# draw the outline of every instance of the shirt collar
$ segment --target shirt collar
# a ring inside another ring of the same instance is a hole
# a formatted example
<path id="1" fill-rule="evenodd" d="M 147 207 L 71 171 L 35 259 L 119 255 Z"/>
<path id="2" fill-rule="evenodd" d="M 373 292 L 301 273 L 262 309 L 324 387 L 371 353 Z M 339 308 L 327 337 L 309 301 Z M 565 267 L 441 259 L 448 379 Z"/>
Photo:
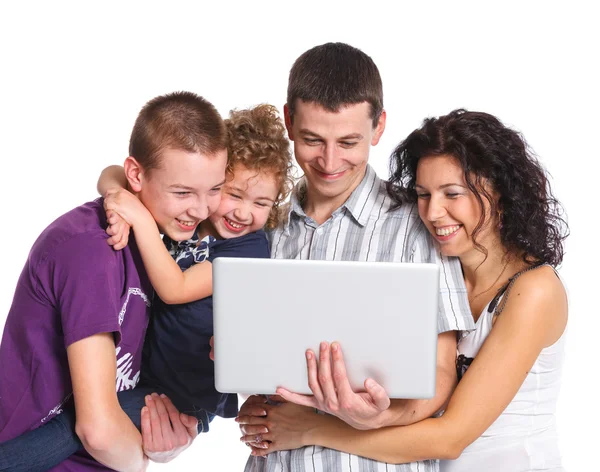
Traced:
<path id="1" fill-rule="evenodd" d="M 364 226 L 367 222 L 372 209 L 376 201 L 381 181 L 372 167 L 367 164 L 366 172 L 361 182 L 346 201 L 340 208 L 346 208 L 360 226 Z M 302 177 L 293 190 L 290 201 L 290 209 L 288 215 L 288 222 L 293 212 L 299 217 L 307 217 L 301 205 L 306 193 L 306 178 Z M 336 214 L 339 209 L 333 212 Z"/>

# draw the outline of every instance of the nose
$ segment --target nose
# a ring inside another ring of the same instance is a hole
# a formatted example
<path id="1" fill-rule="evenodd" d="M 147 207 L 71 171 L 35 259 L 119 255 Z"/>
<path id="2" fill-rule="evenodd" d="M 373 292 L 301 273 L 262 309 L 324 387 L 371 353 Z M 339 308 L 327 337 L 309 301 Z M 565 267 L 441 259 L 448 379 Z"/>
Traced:
<path id="1" fill-rule="evenodd" d="M 333 173 L 338 169 L 338 165 L 336 155 L 336 150 L 334 145 L 325 145 L 323 151 L 321 161 L 321 166 L 324 171 L 329 173 Z"/>
<path id="2" fill-rule="evenodd" d="M 247 205 L 245 204 L 240 204 L 235 208 L 233 212 L 234 218 L 240 222 L 245 223 L 249 220 L 251 212 Z"/>
<path id="3" fill-rule="evenodd" d="M 433 222 L 442 218 L 446 213 L 446 209 L 441 199 L 433 195 L 429 198 L 426 214 L 428 221 Z"/>
<path id="4" fill-rule="evenodd" d="M 188 208 L 187 212 L 191 217 L 200 221 L 207 219 L 210 214 L 207 199 L 199 197 L 195 201 L 192 206 Z"/>

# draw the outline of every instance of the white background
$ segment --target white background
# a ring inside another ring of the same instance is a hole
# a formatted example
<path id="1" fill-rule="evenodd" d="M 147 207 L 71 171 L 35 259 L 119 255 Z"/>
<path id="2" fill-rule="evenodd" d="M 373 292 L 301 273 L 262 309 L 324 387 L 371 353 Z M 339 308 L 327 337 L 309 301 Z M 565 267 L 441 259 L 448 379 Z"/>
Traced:
<path id="1" fill-rule="evenodd" d="M 598 314 L 598 208 L 597 204 L 599 99 L 598 48 L 600 41 L 597 18 L 588 4 L 570 1 L 568 7 L 554 2 L 398 2 L 394 9 L 376 1 L 350 2 L 231 2 L 166 3 L 100 2 L 20 2 L 0 5 L 0 200 L 2 261 L 0 299 L 0 327 L 4 324 L 18 276 L 32 244 L 42 229 L 63 212 L 95 197 L 95 183 L 100 170 L 108 164 L 121 163 L 127 155 L 129 133 L 139 109 L 153 96 L 177 90 L 189 90 L 208 97 L 225 117 L 229 109 L 268 102 L 282 108 L 286 96 L 287 76 L 294 59 L 306 49 L 328 41 L 344 41 L 360 48 L 373 57 L 382 74 L 388 120 L 384 137 L 372 153 L 371 162 L 382 177 L 388 176 L 387 159 L 394 145 L 430 115 L 440 115 L 458 107 L 490 112 L 523 132 L 553 176 L 554 190 L 568 212 L 571 233 L 561 272 L 570 290 L 570 314 L 566 364 L 558 413 L 560 444 L 565 464 L 570 471 L 587 470 L 596 463 L 598 410 L 596 394 Z M 247 454 L 233 421 L 215 420 L 211 434 L 198 438 L 192 448 L 168 466 L 151 466 L 152 470 L 241 470 Z"/>

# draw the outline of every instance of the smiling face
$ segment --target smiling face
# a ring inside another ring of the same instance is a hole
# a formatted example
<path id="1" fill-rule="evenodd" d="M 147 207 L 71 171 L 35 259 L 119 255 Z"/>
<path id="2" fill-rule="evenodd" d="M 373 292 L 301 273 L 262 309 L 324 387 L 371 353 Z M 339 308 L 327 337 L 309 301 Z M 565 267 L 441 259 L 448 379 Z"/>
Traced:
<path id="1" fill-rule="evenodd" d="M 464 176 L 464 172 L 458 160 L 451 155 L 425 157 L 419 160 L 417 168 L 416 187 L 419 214 L 432 236 L 437 240 L 444 255 L 464 257 L 473 251 L 477 251 L 472 238 L 473 232 L 479 223 L 482 215 L 482 209 L 475 195 L 467 186 Z M 491 247 L 499 238 L 496 222 L 490 220 L 490 205 L 482 195 L 486 216 L 483 226 L 477 236 L 477 243 L 485 247 Z"/>
<path id="2" fill-rule="evenodd" d="M 227 152 L 224 148 L 213 156 L 207 156 L 197 153 L 168 148 L 161 153 L 159 167 L 146 173 L 133 158 L 129 157 L 125 163 L 125 169 L 130 185 L 154 218 L 160 231 L 175 241 L 182 241 L 191 238 L 197 225 L 216 210 L 221 198 L 221 187 L 224 182 Z"/>
<path id="3" fill-rule="evenodd" d="M 307 198 L 317 200 L 335 200 L 339 205 L 343 204 L 364 177 L 369 156 L 370 146 L 377 145 L 385 127 L 385 111 L 381 114 L 377 126 L 373 129 L 373 120 L 370 114 L 370 105 L 366 102 L 345 106 L 337 112 L 332 112 L 315 103 L 307 103 L 297 99 L 292 123 L 286 106 L 285 110 L 286 124 L 289 136 L 294 143 L 294 154 L 307 179 Z"/>
<path id="4" fill-rule="evenodd" d="M 236 164 L 233 169 L 233 177 L 224 184 L 222 191 L 221 203 L 218 208 L 209 218 L 216 233 L 223 239 L 238 237 L 262 229 L 265 225 L 279 192 L 279 185 L 274 175 L 268 172 L 251 170 L 240 164 Z"/>

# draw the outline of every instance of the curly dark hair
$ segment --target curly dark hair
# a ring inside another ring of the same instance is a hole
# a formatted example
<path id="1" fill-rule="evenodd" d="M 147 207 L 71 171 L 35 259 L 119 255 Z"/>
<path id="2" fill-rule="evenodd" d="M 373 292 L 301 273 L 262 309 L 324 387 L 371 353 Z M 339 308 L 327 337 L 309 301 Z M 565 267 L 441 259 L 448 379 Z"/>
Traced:
<path id="1" fill-rule="evenodd" d="M 294 171 L 289 142 L 284 124 L 278 113 L 276 107 L 268 104 L 261 104 L 251 108 L 231 111 L 229 117 L 225 122 L 228 135 L 228 158 L 227 171 L 229 175 L 233 175 L 234 168 L 238 163 L 249 169 L 273 174 L 277 180 L 278 190 L 278 195 L 265 225 L 267 229 L 273 229 L 278 225 L 283 214 L 282 207 L 290 193 L 294 182 Z"/>
<path id="2" fill-rule="evenodd" d="M 508 251 L 519 255 L 527 264 L 548 263 L 556 267 L 562 262 L 564 251 L 563 242 L 569 233 L 562 206 L 553 196 L 546 172 L 520 133 L 509 128 L 490 114 L 457 109 L 444 116 L 425 119 L 421 127 L 413 132 L 397 146 L 392 155 L 390 165 L 391 177 L 387 185 L 388 191 L 397 205 L 418 200 L 415 188 L 417 167 L 419 159 L 431 156 L 450 155 L 457 159 L 463 170 L 466 184 L 476 197 L 481 209 L 481 217 L 472 234 L 475 247 L 487 255 L 487 251 L 475 241 L 485 222 L 485 208 L 482 196 L 489 202 L 492 215 L 498 214 L 501 242 Z M 499 198 L 497 202 L 485 188 L 487 182 Z"/>

